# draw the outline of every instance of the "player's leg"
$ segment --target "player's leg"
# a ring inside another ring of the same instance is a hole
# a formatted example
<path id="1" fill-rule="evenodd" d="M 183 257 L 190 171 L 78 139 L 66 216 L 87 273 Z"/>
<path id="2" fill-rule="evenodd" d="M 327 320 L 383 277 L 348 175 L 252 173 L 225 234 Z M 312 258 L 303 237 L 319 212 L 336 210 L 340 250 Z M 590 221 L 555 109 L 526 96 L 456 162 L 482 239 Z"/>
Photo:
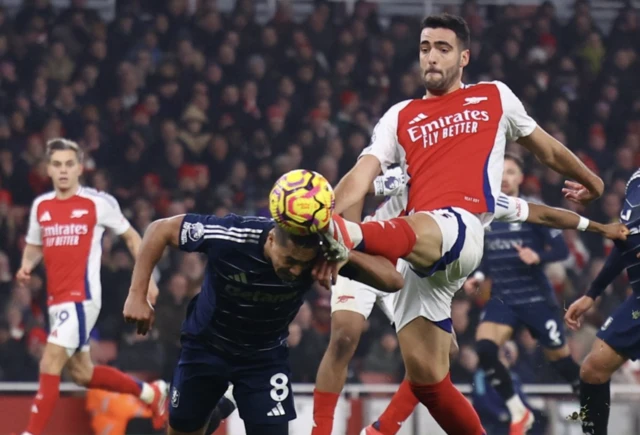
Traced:
<path id="1" fill-rule="evenodd" d="M 162 428 L 167 421 L 166 402 L 168 391 L 168 384 L 161 380 L 149 384 L 138 380 L 112 367 L 93 364 L 90 357 L 88 346 L 87 346 L 71 357 L 67 365 L 70 374 L 74 382 L 81 386 L 132 395 L 139 398 L 149 406 L 153 413 L 153 424 L 156 429 Z"/>
<path id="2" fill-rule="evenodd" d="M 557 307 L 542 302 L 534 307 L 522 307 L 529 313 L 535 313 L 526 317 L 531 319 L 529 328 L 533 336 L 537 338 L 540 343 L 544 348 L 544 352 L 547 359 L 555 370 L 569 383 L 574 393 L 579 397 L 580 375 L 580 366 L 571 358 L 570 350 L 566 342 L 564 327 L 564 323 Z"/>
<path id="3" fill-rule="evenodd" d="M 427 213 L 417 213 L 410 216 L 396 218 L 386 221 L 374 221 L 362 223 L 356 223 L 345 220 L 336 214 L 328 231 L 329 235 L 349 248 L 357 248 L 369 254 L 382 256 L 394 262 L 400 258 L 404 258 L 415 266 L 421 268 L 430 267 L 441 259 L 443 239 L 440 226 L 433 214 Z M 448 214 L 443 211 L 442 215 L 447 215 L 453 219 L 459 219 L 457 211 L 451 210 Z"/>
<path id="4" fill-rule="evenodd" d="M 234 366 L 231 381 L 234 386 L 234 395 L 237 405 L 239 414 L 249 432 L 256 435 L 261 434 L 288 435 L 288 423 L 296 418 L 296 413 L 290 377 L 290 368 L 288 360 L 288 349 L 283 346 L 269 351 L 261 352 L 255 357 L 243 359 L 240 363 Z M 287 431 L 283 432 L 286 427 Z"/>
<path id="5" fill-rule="evenodd" d="M 212 411 L 227 389 L 232 370 L 228 364 L 195 339 L 183 337 L 181 341 L 182 347 L 179 360 L 174 371 L 171 387 L 169 407 L 169 435 L 204 435 L 208 425 Z"/>
<path id="6" fill-rule="evenodd" d="M 594 435 L 606 435 L 609 418 L 610 404 L 610 383 L 611 375 L 623 365 L 627 358 L 618 353 L 599 337 L 594 343 L 591 351 L 580 366 L 580 399 L 583 433 Z"/>
<path id="7" fill-rule="evenodd" d="M 35 397 L 25 435 L 38 435 L 42 434 L 55 406 L 59 396 L 60 376 L 71 355 L 86 342 L 86 333 L 81 328 L 75 303 L 63 303 L 49 307 L 50 333 L 39 366 L 39 389 Z"/>
<path id="8" fill-rule="evenodd" d="M 512 309 L 497 298 L 492 298 L 487 304 L 483 312 L 481 322 L 476 331 L 476 350 L 479 360 L 479 366 L 484 372 L 487 383 L 493 386 L 496 391 L 504 401 L 511 415 L 512 427 L 522 433 L 534 423 L 534 415 L 525 405 L 515 390 L 509 369 L 499 360 L 499 349 L 512 336 L 514 327 L 518 322 L 516 314 Z"/>
<path id="9" fill-rule="evenodd" d="M 223 396 L 218 402 L 211 416 L 206 433 L 207 435 L 215 432 L 219 428 L 220 424 L 232 414 L 237 407 L 237 405 L 233 396 L 233 387 L 231 384 Z"/>
<path id="10" fill-rule="evenodd" d="M 332 290 L 331 305 L 332 312 L 330 341 L 318 369 L 314 394 L 314 408 L 313 412 L 315 426 L 312 431 L 312 435 L 330 435 L 332 431 L 334 414 L 339 397 L 347 378 L 348 366 L 358 345 L 365 323 L 375 303 L 376 295 L 363 284 L 340 276 Z"/>
<path id="11" fill-rule="evenodd" d="M 607 319 L 597 334 L 597 338 L 589 354 L 582 363 L 580 369 L 580 398 L 583 432 L 592 435 L 606 435 L 609 417 L 610 399 L 610 376 L 630 358 L 635 360 L 640 359 L 640 327 L 635 319 L 637 313 L 640 308 L 640 301 L 634 294 L 621 304 L 611 317 Z"/>

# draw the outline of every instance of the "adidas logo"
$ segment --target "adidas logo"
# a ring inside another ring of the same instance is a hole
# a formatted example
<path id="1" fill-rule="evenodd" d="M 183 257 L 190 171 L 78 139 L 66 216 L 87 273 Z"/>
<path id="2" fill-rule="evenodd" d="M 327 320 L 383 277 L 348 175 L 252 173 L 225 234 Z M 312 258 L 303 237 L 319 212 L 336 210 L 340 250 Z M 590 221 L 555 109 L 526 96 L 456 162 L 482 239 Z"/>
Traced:
<path id="1" fill-rule="evenodd" d="M 39 221 L 41 222 L 50 221 L 53 219 L 48 211 L 45 211 L 40 217 Z"/>
<path id="2" fill-rule="evenodd" d="M 247 284 L 246 274 L 244 273 L 238 273 L 240 274 L 235 274 L 230 276 L 230 279 L 236 282 Z"/>
<path id="3" fill-rule="evenodd" d="M 271 411 L 267 413 L 267 416 L 273 417 L 277 416 L 281 416 L 285 415 L 285 411 L 281 403 L 277 403 L 277 404 Z"/>
<path id="4" fill-rule="evenodd" d="M 423 120 L 428 118 L 426 114 L 421 113 L 414 118 L 414 119 L 409 122 L 409 125 L 412 125 L 417 123 Z"/>

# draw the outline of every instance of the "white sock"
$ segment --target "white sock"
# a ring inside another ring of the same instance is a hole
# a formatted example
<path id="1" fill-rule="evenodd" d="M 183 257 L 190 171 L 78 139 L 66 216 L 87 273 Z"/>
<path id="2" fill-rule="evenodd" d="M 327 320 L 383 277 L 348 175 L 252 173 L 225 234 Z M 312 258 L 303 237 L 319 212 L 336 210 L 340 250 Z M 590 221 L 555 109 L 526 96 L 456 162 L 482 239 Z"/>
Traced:
<path id="1" fill-rule="evenodd" d="M 148 404 L 152 403 L 155 397 L 155 392 L 153 388 L 149 384 L 145 382 L 143 384 L 140 396 L 140 399 L 144 402 Z"/>
<path id="2" fill-rule="evenodd" d="M 516 393 L 514 396 L 513 396 L 505 402 L 508 409 L 511 415 L 512 422 L 518 422 L 522 420 L 528 410 L 520 398 Z"/>

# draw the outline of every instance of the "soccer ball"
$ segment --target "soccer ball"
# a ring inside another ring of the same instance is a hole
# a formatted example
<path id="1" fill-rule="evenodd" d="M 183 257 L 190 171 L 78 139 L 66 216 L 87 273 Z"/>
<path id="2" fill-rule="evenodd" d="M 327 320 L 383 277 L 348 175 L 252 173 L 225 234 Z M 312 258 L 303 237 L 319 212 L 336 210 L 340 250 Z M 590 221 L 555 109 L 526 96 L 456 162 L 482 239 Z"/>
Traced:
<path id="1" fill-rule="evenodd" d="M 294 235 L 307 235 L 319 232 L 326 228 L 331 219 L 335 203 L 335 198 L 333 190 L 327 179 L 317 172 L 298 169 L 284 174 L 276 181 L 270 193 L 269 200 L 269 205 L 271 216 L 279 226 Z"/>

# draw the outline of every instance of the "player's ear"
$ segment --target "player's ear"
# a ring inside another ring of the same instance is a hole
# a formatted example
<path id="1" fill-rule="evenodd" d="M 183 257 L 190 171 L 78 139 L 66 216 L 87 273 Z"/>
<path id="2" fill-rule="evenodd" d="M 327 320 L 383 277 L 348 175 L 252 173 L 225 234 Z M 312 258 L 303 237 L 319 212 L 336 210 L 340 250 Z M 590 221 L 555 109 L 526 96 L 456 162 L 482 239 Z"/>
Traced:
<path id="1" fill-rule="evenodd" d="M 470 50 L 468 49 L 463 49 L 461 53 L 460 60 L 460 66 L 461 68 L 465 68 L 469 63 L 470 57 Z"/>

